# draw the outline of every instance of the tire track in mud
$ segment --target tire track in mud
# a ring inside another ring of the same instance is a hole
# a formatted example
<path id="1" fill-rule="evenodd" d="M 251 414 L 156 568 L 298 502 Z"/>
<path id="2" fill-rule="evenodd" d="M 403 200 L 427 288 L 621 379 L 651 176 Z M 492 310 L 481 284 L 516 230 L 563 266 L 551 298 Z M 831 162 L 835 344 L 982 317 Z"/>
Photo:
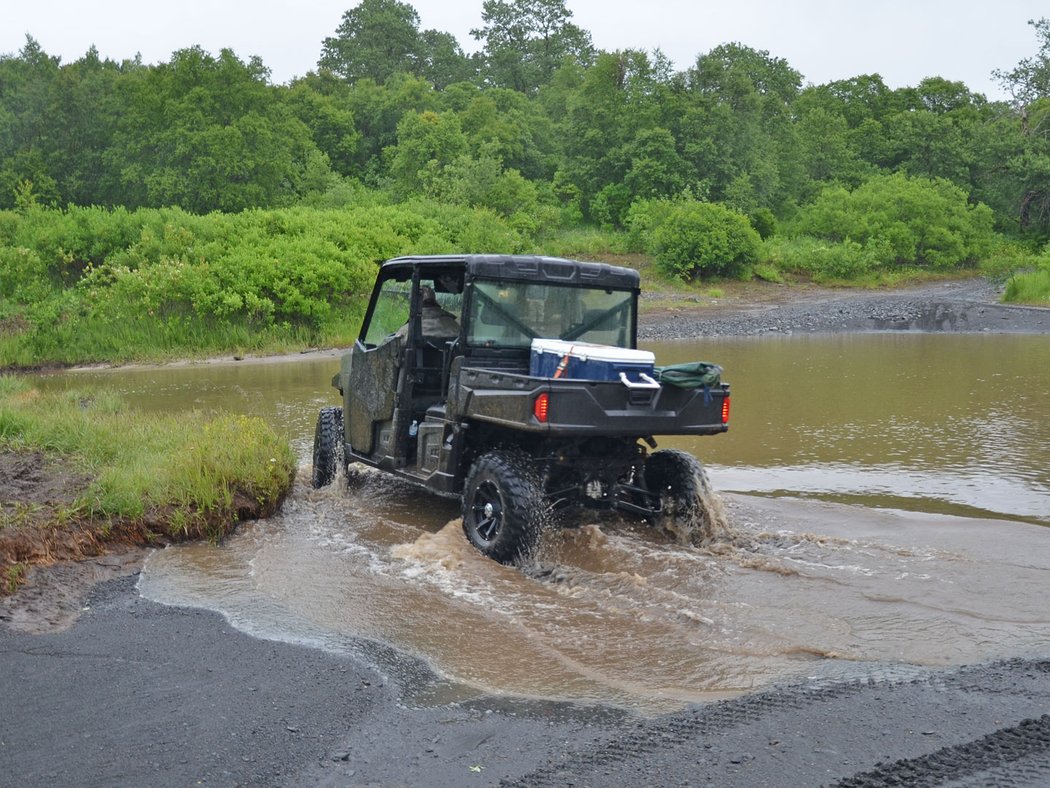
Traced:
<path id="1" fill-rule="evenodd" d="M 900 760 L 892 764 L 835 783 L 835 788 L 876 788 L 905 785 L 921 788 L 928 786 L 981 786 L 988 785 L 1005 786 L 1045 784 L 1050 771 L 1050 714 L 1036 719 L 1027 719 L 1014 726 L 997 730 L 993 733 L 962 745 L 947 747 L 918 758 Z"/>
<path id="2" fill-rule="evenodd" d="M 733 764 L 746 763 L 753 756 L 725 753 L 745 753 L 777 743 L 768 740 L 769 730 L 801 727 L 833 709 L 824 708 L 839 700 L 856 713 L 841 719 L 840 726 L 856 725 L 860 736 L 866 736 L 863 723 L 900 729 L 913 725 L 906 700 L 896 697 L 933 693 L 954 709 L 972 698 L 977 706 L 990 706 L 997 702 L 1045 708 L 1050 701 L 1050 661 L 1013 660 L 902 679 L 874 677 L 813 687 L 787 686 L 654 719 L 638 721 L 590 749 L 570 751 L 533 772 L 499 783 L 503 786 L 541 786 L 634 784 L 643 773 L 651 781 L 653 759 L 664 754 L 681 763 L 693 763 L 693 774 L 700 780 L 700 766 L 714 754 Z M 1031 718 L 974 739 L 882 765 L 874 758 L 876 768 L 830 783 L 838 788 L 879 788 L 892 785 L 951 785 L 963 788 L 981 785 L 1040 785 L 1050 783 L 1050 715 Z M 819 784 L 836 771 L 843 771 L 840 759 L 819 768 L 819 756 L 800 766 L 808 784 Z M 749 784 L 783 784 L 787 774 L 771 775 Z M 673 774 L 660 773 L 663 784 L 674 784 Z M 731 747 L 727 747 L 726 733 L 737 734 Z M 702 779 L 717 781 L 717 776 L 709 772 Z M 936 733 L 922 730 L 921 737 Z M 827 750 L 836 757 L 845 753 Z"/>
<path id="3" fill-rule="evenodd" d="M 563 786 L 572 776 L 587 774 L 606 766 L 644 757 L 658 751 L 672 749 L 698 738 L 719 733 L 754 722 L 774 712 L 795 710 L 829 700 L 856 695 L 878 682 L 872 680 L 817 689 L 806 689 L 787 694 L 769 693 L 716 703 L 712 706 L 689 712 L 684 712 L 654 721 L 641 721 L 629 730 L 607 741 L 592 751 L 574 753 L 552 764 L 512 781 L 503 781 L 499 785 L 517 788 L 540 786 Z"/>

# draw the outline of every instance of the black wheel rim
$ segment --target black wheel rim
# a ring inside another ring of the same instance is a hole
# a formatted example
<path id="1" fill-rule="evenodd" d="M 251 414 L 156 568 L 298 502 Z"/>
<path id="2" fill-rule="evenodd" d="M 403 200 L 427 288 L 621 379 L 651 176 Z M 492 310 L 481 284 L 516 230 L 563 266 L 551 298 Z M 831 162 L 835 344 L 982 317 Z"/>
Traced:
<path id="1" fill-rule="evenodd" d="M 492 481 L 485 481 L 476 488 L 471 509 L 473 521 L 473 528 L 479 540 L 487 544 L 495 540 L 499 533 L 503 522 L 503 506 L 498 487 Z"/>

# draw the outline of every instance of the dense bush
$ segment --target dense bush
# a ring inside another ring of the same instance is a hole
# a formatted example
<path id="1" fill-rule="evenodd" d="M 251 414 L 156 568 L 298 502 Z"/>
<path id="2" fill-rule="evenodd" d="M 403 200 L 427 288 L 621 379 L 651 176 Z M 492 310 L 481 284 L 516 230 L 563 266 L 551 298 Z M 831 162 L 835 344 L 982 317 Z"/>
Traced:
<path id="1" fill-rule="evenodd" d="M 107 210 L 73 207 L 65 211 L 37 208 L 22 213 L 0 212 L 0 365 L 145 357 L 338 341 L 353 331 L 373 282 L 376 263 L 404 253 L 525 252 L 530 242 L 503 218 L 488 210 L 419 201 L 397 207 L 375 204 L 340 210 L 302 208 L 195 216 L 178 209 Z"/>
<path id="2" fill-rule="evenodd" d="M 745 216 L 717 204 L 688 201 L 671 201 L 655 200 L 638 206 L 627 215 L 632 237 L 646 237 L 646 251 L 652 255 L 661 271 L 673 277 L 687 279 L 700 277 L 736 275 L 758 259 L 761 239 Z"/>
<path id="3" fill-rule="evenodd" d="M 666 220 L 676 206 L 675 202 L 671 200 L 638 200 L 630 205 L 624 220 L 627 232 L 627 243 L 630 251 L 641 253 L 646 251 L 650 237 L 655 228 Z"/>
<path id="4" fill-rule="evenodd" d="M 1050 264 L 1050 248 L 1046 249 L 1041 253 L 1015 241 L 1003 241 L 997 245 L 986 257 L 981 260 L 980 267 L 981 273 L 993 280 L 1003 282 L 1010 278 L 1012 274 L 1029 272 L 1038 268 L 1042 265 Z"/>
<path id="5" fill-rule="evenodd" d="M 802 208 L 789 232 L 795 237 L 810 236 L 826 242 L 854 244 L 843 255 L 857 260 L 864 259 L 863 265 L 910 265 L 942 270 L 975 263 L 992 249 L 996 241 L 991 210 L 982 204 L 970 205 L 964 190 L 943 179 L 912 178 L 902 174 L 875 176 L 852 191 L 838 185 L 824 189 L 813 203 Z"/>
<path id="6" fill-rule="evenodd" d="M 865 276 L 893 264 L 893 254 L 887 245 L 874 242 L 864 245 L 850 239 L 839 242 L 833 242 L 808 236 L 795 238 L 774 237 L 763 244 L 762 258 L 782 271 L 806 275 L 818 282 L 853 279 Z"/>

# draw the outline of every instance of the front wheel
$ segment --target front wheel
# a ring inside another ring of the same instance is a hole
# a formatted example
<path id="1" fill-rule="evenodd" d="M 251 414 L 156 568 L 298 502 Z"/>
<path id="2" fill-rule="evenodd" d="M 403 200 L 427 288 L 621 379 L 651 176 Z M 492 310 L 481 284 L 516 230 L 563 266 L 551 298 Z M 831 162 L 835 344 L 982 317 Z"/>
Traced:
<path id="1" fill-rule="evenodd" d="M 325 407 L 320 410 L 315 431 L 313 450 L 313 464 L 311 482 L 314 489 L 328 486 L 334 478 L 343 455 L 343 430 L 342 407 Z"/>
<path id="2" fill-rule="evenodd" d="M 689 453 L 673 449 L 657 451 L 646 460 L 644 471 L 645 484 L 659 507 L 658 523 L 684 541 L 696 542 L 713 538 L 718 530 L 723 527 L 722 516 L 705 470 L 699 461 Z"/>
<path id="3" fill-rule="evenodd" d="M 512 451 L 493 451 L 480 456 L 471 467 L 465 483 L 463 498 L 463 529 L 470 543 L 486 556 L 505 564 L 515 563 L 529 556 L 538 544 L 542 523 L 542 489 L 536 474 L 527 455 Z"/>

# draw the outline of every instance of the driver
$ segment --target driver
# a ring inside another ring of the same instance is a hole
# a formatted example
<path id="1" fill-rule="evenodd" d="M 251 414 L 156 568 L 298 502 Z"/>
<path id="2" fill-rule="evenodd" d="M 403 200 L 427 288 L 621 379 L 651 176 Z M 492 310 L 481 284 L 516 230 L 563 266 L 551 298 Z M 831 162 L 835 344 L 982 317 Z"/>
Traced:
<path id="1" fill-rule="evenodd" d="M 421 286 L 421 315 L 422 333 L 424 337 L 450 339 L 459 336 L 460 328 L 457 317 L 440 306 L 434 290 L 431 286 Z M 410 323 L 406 323 L 396 333 L 396 337 L 407 338 Z"/>

